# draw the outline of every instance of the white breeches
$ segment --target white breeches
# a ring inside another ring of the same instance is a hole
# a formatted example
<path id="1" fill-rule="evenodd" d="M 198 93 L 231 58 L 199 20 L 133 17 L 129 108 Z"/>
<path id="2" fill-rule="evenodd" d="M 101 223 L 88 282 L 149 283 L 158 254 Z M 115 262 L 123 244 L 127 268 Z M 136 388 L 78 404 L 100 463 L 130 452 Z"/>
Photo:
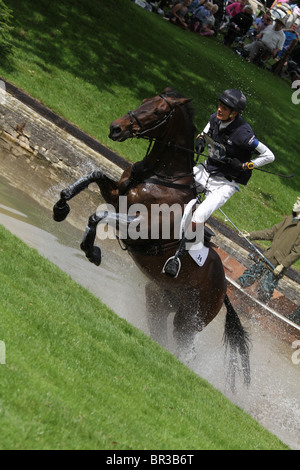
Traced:
<path id="1" fill-rule="evenodd" d="M 200 165 L 194 168 L 194 174 L 197 187 L 197 192 L 204 192 L 205 198 L 195 211 L 193 215 L 192 221 L 196 223 L 204 223 L 211 216 L 213 212 L 223 206 L 233 194 L 239 190 L 238 184 L 234 181 L 229 181 L 224 177 L 219 177 L 211 176 L 206 170 L 203 165 Z"/>

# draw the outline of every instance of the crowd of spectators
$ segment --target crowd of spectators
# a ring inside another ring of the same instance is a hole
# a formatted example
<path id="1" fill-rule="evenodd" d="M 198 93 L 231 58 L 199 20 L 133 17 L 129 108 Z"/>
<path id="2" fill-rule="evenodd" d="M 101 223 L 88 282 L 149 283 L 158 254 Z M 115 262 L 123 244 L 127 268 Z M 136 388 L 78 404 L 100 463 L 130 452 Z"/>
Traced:
<path id="1" fill-rule="evenodd" d="M 178 26 L 201 36 L 214 36 L 221 35 L 224 47 L 232 48 L 235 52 L 249 61 L 261 66 L 265 66 L 266 62 L 271 58 L 278 62 L 282 58 L 287 75 L 293 68 L 293 79 L 300 78 L 300 47 L 299 43 L 300 21 L 300 13 L 292 16 L 292 20 L 288 21 L 289 14 L 295 6 L 289 6 L 289 0 L 265 0 L 261 0 L 241 0 L 159 0 L 151 2 L 148 0 L 154 11 L 159 12 L 165 19 Z M 277 15 L 277 10 L 281 8 L 284 4 L 283 14 Z M 274 62 L 269 69 L 274 71 Z"/>

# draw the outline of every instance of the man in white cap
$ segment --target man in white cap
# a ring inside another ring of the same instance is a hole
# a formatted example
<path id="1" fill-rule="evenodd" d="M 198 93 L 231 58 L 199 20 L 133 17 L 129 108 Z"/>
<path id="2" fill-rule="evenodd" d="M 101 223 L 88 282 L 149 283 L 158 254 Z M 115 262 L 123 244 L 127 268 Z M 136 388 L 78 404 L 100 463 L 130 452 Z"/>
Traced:
<path id="1" fill-rule="evenodd" d="M 274 24 L 267 26 L 262 32 L 257 35 L 257 40 L 243 47 L 245 51 L 249 52 L 248 60 L 251 62 L 255 62 L 259 61 L 263 57 L 272 55 L 274 59 L 278 52 L 282 50 L 285 40 L 285 35 L 283 31 L 285 24 L 284 19 L 276 19 Z"/>

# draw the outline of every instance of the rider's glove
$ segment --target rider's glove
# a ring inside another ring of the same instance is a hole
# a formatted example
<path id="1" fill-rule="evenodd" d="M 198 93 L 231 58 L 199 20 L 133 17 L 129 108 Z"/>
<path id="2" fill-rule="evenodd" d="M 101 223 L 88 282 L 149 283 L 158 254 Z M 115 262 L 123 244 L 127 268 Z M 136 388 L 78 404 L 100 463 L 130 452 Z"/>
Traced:
<path id="1" fill-rule="evenodd" d="M 195 147 L 196 153 L 199 154 L 203 153 L 203 152 L 205 148 L 205 141 L 203 137 L 199 134 L 196 138 Z"/>
<path id="2" fill-rule="evenodd" d="M 228 162 L 230 166 L 230 168 L 235 172 L 233 173 L 238 173 L 243 170 L 243 165 L 241 161 L 237 158 L 233 158 Z"/>
<path id="3" fill-rule="evenodd" d="M 285 267 L 281 264 L 279 264 L 274 270 L 273 272 L 275 276 L 279 276 L 283 270 L 284 268 Z"/>
<path id="4" fill-rule="evenodd" d="M 244 230 L 241 231 L 237 233 L 239 234 L 237 235 L 248 238 L 250 237 L 250 233 L 248 231 Z"/>

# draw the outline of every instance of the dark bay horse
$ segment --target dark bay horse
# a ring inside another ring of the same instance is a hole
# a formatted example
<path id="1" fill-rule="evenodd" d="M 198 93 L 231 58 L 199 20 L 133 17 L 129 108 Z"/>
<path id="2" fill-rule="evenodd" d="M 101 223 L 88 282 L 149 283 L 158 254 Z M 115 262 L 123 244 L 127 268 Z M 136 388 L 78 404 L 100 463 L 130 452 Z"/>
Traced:
<path id="1" fill-rule="evenodd" d="M 195 130 L 193 123 L 193 114 L 190 100 L 177 93 L 169 87 L 163 93 L 152 98 L 144 100 L 139 107 L 111 123 L 109 136 L 112 140 L 122 142 L 129 138 L 145 138 L 149 140 L 149 148 L 143 160 L 126 168 L 119 181 L 112 180 L 100 171 L 95 171 L 83 177 L 61 192 L 61 197 L 54 207 L 54 219 L 59 222 L 65 219 L 70 209 L 67 202 L 93 182 L 97 182 L 104 200 L 114 209 L 91 215 L 81 247 L 90 261 L 99 266 L 101 259 L 101 250 L 94 245 L 97 225 L 101 222 L 114 223 L 123 242 L 136 264 L 151 281 L 146 289 L 147 309 L 151 323 L 156 325 L 161 333 L 165 324 L 165 312 L 169 310 L 175 311 L 174 324 L 174 336 L 180 344 L 185 344 L 214 319 L 224 304 L 227 310 L 225 326 L 225 339 L 236 360 L 239 354 L 241 357 L 245 383 L 249 381 L 248 338 L 226 293 L 226 280 L 222 263 L 217 253 L 209 243 L 206 261 L 201 268 L 187 253 L 183 258 L 179 276 L 175 279 L 163 274 L 163 267 L 168 258 L 174 254 L 179 244 L 179 234 L 176 228 L 182 218 L 184 206 L 196 196 L 193 173 L 194 140 Z M 163 234 L 165 224 L 169 230 L 167 236 Z M 163 221 L 164 213 L 168 215 L 167 224 Z M 154 214 L 153 207 L 161 209 Z M 158 342 L 163 342 L 162 338 L 157 337 Z"/>

